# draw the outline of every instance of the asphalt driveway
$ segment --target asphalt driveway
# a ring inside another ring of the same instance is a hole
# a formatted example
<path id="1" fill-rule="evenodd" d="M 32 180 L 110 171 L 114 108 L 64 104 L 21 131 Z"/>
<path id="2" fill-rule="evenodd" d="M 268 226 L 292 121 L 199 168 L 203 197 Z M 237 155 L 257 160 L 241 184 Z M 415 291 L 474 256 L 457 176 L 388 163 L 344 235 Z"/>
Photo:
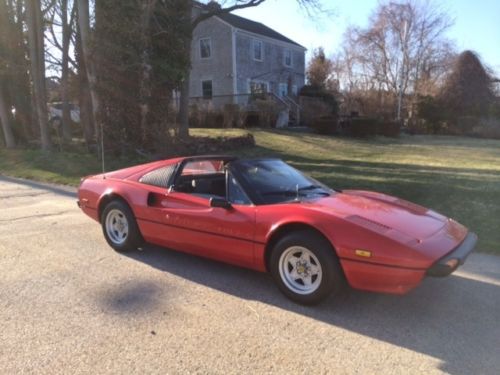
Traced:
<path id="1" fill-rule="evenodd" d="M 305 307 L 294 304 L 281 295 L 267 275 L 153 247 L 126 256 L 115 253 L 106 244 L 99 225 L 78 211 L 73 190 L 0 177 L 0 374 L 32 373 L 236 373 L 412 373 L 497 374 L 500 368 L 500 257 L 474 253 L 462 269 L 446 279 L 429 279 L 407 296 L 399 297 L 358 292 L 350 292 L 338 300 L 331 299 L 316 307 Z"/>

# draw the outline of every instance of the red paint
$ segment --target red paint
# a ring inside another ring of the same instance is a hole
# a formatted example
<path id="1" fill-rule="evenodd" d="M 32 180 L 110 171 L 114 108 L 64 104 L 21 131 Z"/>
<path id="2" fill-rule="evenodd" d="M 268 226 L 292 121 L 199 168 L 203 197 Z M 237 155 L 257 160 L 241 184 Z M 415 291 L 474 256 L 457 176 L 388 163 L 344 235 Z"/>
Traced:
<path id="1" fill-rule="evenodd" d="M 82 210 L 97 221 L 101 201 L 111 194 L 125 199 L 133 211 L 144 239 L 150 243 L 262 271 L 266 271 L 265 256 L 268 243 L 276 231 L 290 224 L 301 224 L 314 228 L 330 241 L 338 256 L 349 284 L 354 288 L 372 291 L 401 294 L 405 293 L 418 285 L 431 265 L 459 245 L 468 233 L 467 228 L 431 210 L 397 198 L 379 193 L 350 190 L 313 201 L 254 206 L 234 205 L 231 209 L 211 208 L 208 199 L 180 192 L 169 192 L 165 189 L 140 183 L 139 179 L 145 174 L 157 168 L 181 162 L 180 158 L 146 164 L 100 175 L 90 176 L 83 180 L 78 192 L 79 200 Z M 355 255 L 356 248 L 372 252 L 372 257 L 366 258 Z M 148 195 L 153 195 L 153 203 L 148 204 Z"/>

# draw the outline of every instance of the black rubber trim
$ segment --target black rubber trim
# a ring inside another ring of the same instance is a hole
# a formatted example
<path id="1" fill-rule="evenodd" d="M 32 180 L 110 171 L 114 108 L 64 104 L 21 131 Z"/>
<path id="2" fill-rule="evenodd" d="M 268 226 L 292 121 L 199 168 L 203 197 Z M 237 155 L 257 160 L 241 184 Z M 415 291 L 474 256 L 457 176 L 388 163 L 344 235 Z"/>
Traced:
<path id="1" fill-rule="evenodd" d="M 445 256 L 437 261 L 434 265 L 429 268 L 426 273 L 427 276 L 438 277 L 444 277 L 449 275 L 456 270 L 459 266 L 464 264 L 466 259 L 472 251 L 473 251 L 478 239 L 477 235 L 475 233 L 469 232 L 465 238 L 460 245 L 458 245 L 455 249 Z M 445 263 L 453 259 L 457 259 L 459 261 L 455 267 L 451 267 Z"/>

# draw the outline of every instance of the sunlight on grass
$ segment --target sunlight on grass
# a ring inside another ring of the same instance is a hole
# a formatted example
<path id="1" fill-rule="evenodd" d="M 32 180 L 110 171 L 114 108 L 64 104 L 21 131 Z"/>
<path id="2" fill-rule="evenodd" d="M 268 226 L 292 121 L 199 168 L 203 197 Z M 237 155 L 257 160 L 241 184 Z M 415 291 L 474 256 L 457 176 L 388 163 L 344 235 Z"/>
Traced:
<path id="1" fill-rule="evenodd" d="M 251 130 L 258 146 L 230 152 L 239 156 L 258 157 L 279 157 L 334 188 L 375 190 L 400 197 L 431 208 L 463 223 L 479 235 L 479 250 L 500 254 L 500 141 L 446 136 L 403 136 L 397 139 L 381 138 L 366 140 L 321 136 L 312 134 L 283 131 Z M 73 185 L 77 185 L 81 176 L 100 172 L 100 163 L 93 155 L 72 153 L 43 153 L 37 150 L 18 150 L 8 151 L 0 148 L 0 173 L 43 181 Z M 239 129 L 191 129 L 191 135 L 199 137 L 241 136 L 250 131 Z M 139 163 L 139 159 L 123 160 L 108 160 L 108 170 Z"/>

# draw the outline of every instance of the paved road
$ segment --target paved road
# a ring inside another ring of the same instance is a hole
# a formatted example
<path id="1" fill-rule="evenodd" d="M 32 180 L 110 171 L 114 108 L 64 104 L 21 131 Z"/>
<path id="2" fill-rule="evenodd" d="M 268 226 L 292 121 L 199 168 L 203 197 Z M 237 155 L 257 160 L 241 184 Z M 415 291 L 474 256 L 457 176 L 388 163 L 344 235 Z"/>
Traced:
<path id="1" fill-rule="evenodd" d="M 460 271 L 447 279 L 427 279 L 421 287 L 404 297 L 355 292 L 312 308 L 295 305 L 282 296 L 267 275 L 152 247 L 128 256 L 117 254 L 108 247 L 97 224 L 78 211 L 72 191 L 0 177 L 0 374 L 37 373 L 47 374 L 110 373 L 271 373 L 411 373 L 498 374 L 500 367 L 500 257 L 474 254 Z"/>

